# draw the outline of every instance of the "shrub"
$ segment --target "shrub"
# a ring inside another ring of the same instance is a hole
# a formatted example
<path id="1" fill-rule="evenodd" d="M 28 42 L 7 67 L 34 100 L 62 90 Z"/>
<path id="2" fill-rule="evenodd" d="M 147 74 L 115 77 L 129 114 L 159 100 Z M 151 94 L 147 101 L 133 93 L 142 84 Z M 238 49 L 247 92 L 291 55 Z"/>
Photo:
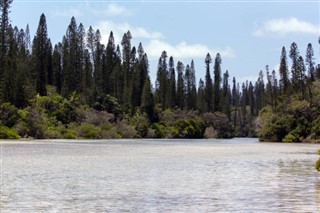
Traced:
<path id="1" fill-rule="evenodd" d="M 150 125 L 150 123 L 148 117 L 146 113 L 140 113 L 139 109 L 132 118 L 130 124 L 131 122 L 131 125 L 135 126 L 135 128 L 140 137 L 145 138 L 148 133 L 148 129 Z"/>
<path id="2" fill-rule="evenodd" d="M 92 139 L 101 139 L 102 137 L 102 131 L 100 127 L 94 126 L 93 124 L 83 123 L 85 124 L 81 124 L 76 131 L 77 132 L 77 136 L 81 138 Z"/>
<path id="3" fill-rule="evenodd" d="M 173 123 L 173 127 L 178 130 L 178 135 L 176 136 L 183 138 L 202 138 L 204 134 L 205 130 L 205 126 L 204 122 L 200 120 L 190 119 L 180 119 L 182 120 L 178 120 Z"/>
<path id="4" fill-rule="evenodd" d="M 15 129 L 10 128 L 6 126 L 0 126 L 0 139 L 19 139 L 20 137 Z"/>
<path id="5" fill-rule="evenodd" d="M 124 120 L 123 120 L 119 122 L 116 127 L 116 132 L 124 138 L 139 138 L 138 132 L 136 131 L 135 126 L 133 126 L 129 124 Z"/>
<path id="6" fill-rule="evenodd" d="M 212 127 L 207 127 L 205 130 L 204 137 L 208 139 L 209 138 L 217 138 L 218 136 L 218 134 L 216 130 Z"/>
<path id="7" fill-rule="evenodd" d="M 118 104 L 118 100 L 114 97 L 109 95 L 102 95 L 102 96 L 97 98 L 97 101 L 93 104 L 93 108 L 100 111 L 105 111 L 113 113 L 117 118 L 122 116 L 122 112 L 123 113 L 119 103 Z"/>
<path id="8" fill-rule="evenodd" d="M 320 171 L 320 157 L 315 164 L 315 169 L 319 171 Z M 320 155 L 320 150 L 318 150 L 318 155 Z"/>
<path id="9" fill-rule="evenodd" d="M 18 121 L 20 118 L 18 111 L 18 110 L 15 106 L 10 104 L 11 103 L 2 103 L 4 104 L 0 105 L 0 120 L 3 125 L 8 127 L 10 128 L 14 126 Z"/>
<path id="10" fill-rule="evenodd" d="M 27 135 L 37 139 L 41 139 L 45 138 L 45 131 L 46 131 L 48 127 L 47 122 L 47 117 L 46 115 L 41 109 L 32 107 L 28 107 L 27 110 L 28 112 L 26 117 L 25 120 L 26 125 L 28 129 L 27 131 Z"/>
<path id="11" fill-rule="evenodd" d="M 99 111 L 91 108 L 87 108 L 89 109 L 84 110 L 83 115 L 84 113 L 84 122 L 98 126 L 106 123 L 114 121 L 114 115 L 109 113 L 106 111 Z"/>
<path id="12" fill-rule="evenodd" d="M 162 124 L 156 123 L 154 123 L 152 127 L 153 127 L 154 131 L 154 137 L 157 138 L 176 138 L 179 133 L 177 129 L 171 126 L 168 127 Z"/>

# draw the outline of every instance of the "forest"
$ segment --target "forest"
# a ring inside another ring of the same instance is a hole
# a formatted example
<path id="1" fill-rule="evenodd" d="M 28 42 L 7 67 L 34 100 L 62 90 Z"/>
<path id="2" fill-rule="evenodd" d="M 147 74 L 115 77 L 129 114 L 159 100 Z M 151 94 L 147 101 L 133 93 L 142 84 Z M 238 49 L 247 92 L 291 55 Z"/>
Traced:
<path id="1" fill-rule="evenodd" d="M 100 31 L 91 27 L 87 30 L 81 23 L 77 24 L 76 19 L 72 17 L 61 42 L 53 45 L 48 35 L 45 14 L 41 14 L 35 37 L 31 40 L 29 25 L 24 29 L 11 26 L 9 17 L 12 0 L 1 1 L 0 38 L 0 138 L 5 139 L 31 138 L 40 139 L 48 138 L 59 139 L 145 138 L 212 138 L 257 137 L 262 141 L 285 142 L 318 142 L 320 138 L 320 65 L 315 64 L 315 54 L 311 43 L 307 44 L 305 53 L 300 53 L 297 43 L 293 42 L 290 47 L 282 47 L 279 70 L 270 70 L 267 65 L 264 71 L 260 71 L 256 82 L 238 82 L 233 76 L 231 80 L 227 69 L 224 73 L 221 68 L 222 58 L 218 52 L 213 58 L 209 53 L 204 56 L 205 77 L 197 82 L 195 66 L 193 61 L 185 65 L 179 60 L 176 64 L 173 56 L 168 56 L 166 51 L 160 52 L 155 83 L 151 83 L 148 57 L 141 42 L 137 47 L 131 45 L 132 36 L 129 30 L 124 34 L 120 44 L 116 44 L 111 30 L 107 45 L 102 44 Z"/>

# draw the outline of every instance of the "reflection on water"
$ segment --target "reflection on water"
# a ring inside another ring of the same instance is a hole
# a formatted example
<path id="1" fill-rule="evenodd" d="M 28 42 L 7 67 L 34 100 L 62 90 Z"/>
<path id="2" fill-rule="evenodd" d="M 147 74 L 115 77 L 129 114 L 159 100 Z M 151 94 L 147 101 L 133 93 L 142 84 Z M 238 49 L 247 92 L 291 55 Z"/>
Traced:
<path id="1" fill-rule="evenodd" d="M 320 212 L 320 174 L 312 167 L 317 159 L 316 150 L 320 149 L 319 145 L 295 144 L 258 143 L 255 139 L 234 139 L 232 140 L 151 140 L 137 141 L 133 140 L 86 142 L 55 142 L 51 141 L 43 142 L 13 143 L 0 142 L 2 151 L 1 160 L 1 189 L 0 212 L 107 212 L 263 212 Z"/>

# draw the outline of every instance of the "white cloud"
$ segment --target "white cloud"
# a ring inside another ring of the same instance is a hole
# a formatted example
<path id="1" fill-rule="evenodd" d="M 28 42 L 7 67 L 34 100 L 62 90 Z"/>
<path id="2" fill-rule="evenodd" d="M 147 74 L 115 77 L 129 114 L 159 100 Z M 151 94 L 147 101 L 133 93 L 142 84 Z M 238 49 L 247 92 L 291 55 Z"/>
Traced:
<path id="1" fill-rule="evenodd" d="M 272 19 L 265 22 L 262 27 L 259 28 L 253 32 L 253 35 L 258 37 L 265 36 L 284 36 L 290 34 L 303 34 L 318 35 L 320 34 L 320 30 L 319 26 L 293 17 L 294 18 L 282 19 Z"/>
<path id="2" fill-rule="evenodd" d="M 147 52 L 149 57 L 153 57 L 157 58 L 160 57 L 162 51 L 164 50 L 166 51 L 168 55 L 173 56 L 176 58 L 184 59 L 185 58 L 204 58 L 208 51 L 211 55 L 211 57 L 215 57 L 216 53 L 220 53 L 223 59 L 224 58 L 234 58 L 235 56 L 235 52 L 232 48 L 228 47 L 227 47 L 223 49 L 211 49 L 207 46 L 202 44 L 187 44 L 186 42 L 182 42 L 176 45 L 172 45 L 164 41 L 158 40 L 151 40 L 147 45 L 145 48 L 146 52 Z"/>
<path id="3" fill-rule="evenodd" d="M 209 51 L 213 59 L 218 51 L 223 58 L 232 58 L 236 57 L 235 51 L 231 47 L 227 47 L 219 49 L 211 48 L 203 44 L 198 43 L 196 44 L 189 44 L 183 41 L 177 44 L 171 44 L 164 40 L 164 36 L 162 33 L 155 31 L 150 31 L 144 28 L 140 27 L 136 27 L 132 26 L 127 23 L 115 23 L 111 21 L 103 21 L 92 27 L 95 29 L 99 29 L 102 36 L 102 43 L 107 44 L 110 32 L 113 31 L 114 38 L 116 43 L 120 44 L 124 33 L 126 33 L 129 29 L 133 37 L 133 41 L 140 42 L 142 39 L 144 48 L 150 59 L 158 59 L 164 49 L 167 52 L 168 56 L 173 56 L 178 59 L 189 59 L 204 58 Z"/>
<path id="4" fill-rule="evenodd" d="M 108 5 L 106 10 L 105 12 L 106 14 L 111 16 L 122 15 L 130 15 L 133 13 L 124 7 L 118 5 L 114 3 L 112 3 Z"/>
<path id="5" fill-rule="evenodd" d="M 153 39 L 160 39 L 164 37 L 160 32 L 151 32 L 141 27 L 135 27 L 131 26 L 127 23 L 124 23 L 118 24 L 111 21 L 104 21 L 99 23 L 95 26 L 92 27 L 95 29 L 99 29 L 102 36 L 102 43 L 107 44 L 110 32 L 111 31 L 113 31 L 115 42 L 119 44 L 121 41 L 124 33 L 125 33 L 129 30 L 134 38 Z"/>
<path id="6" fill-rule="evenodd" d="M 52 16 L 57 17 L 69 17 L 71 18 L 72 16 L 77 17 L 79 17 L 83 15 L 83 14 L 79 9 L 71 8 L 70 9 L 62 10 L 55 10 L 51 12 Z"/>

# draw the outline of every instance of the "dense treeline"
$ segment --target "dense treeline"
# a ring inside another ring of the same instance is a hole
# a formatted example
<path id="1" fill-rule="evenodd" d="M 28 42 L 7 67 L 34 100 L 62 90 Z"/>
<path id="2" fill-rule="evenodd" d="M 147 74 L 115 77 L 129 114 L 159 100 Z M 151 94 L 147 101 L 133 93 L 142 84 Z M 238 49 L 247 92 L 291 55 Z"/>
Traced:
<path id="1" fill-rule="evenodd" d="M 310 125 L 304 134 L 291 132 L 291 128 L 298 128 L 305 122 L 317 122 L 317 113 L 310 114 L 307 120 L 300 121 L 301 114 L 292 115 L 285 106 L 298 104 L 297 108 L 291 109 L 295 112 L 308 105 L 311 111 L 317 106 L 315 87 L 320 76 L 319 67 L 315 66 L 313 49 L 310 43 L 304 60 L 294 42 L 291 46 L 289 55 L 292 63 L 290 78 L 286 51 L 283 47 L 280 62 L 280 80 L 277 80 L 277 72 L 266 67 L 266 79 L 262 70 L 256 83 L 246 82 L 241 84 L 234 78 L 230 80 L 228 71 L 223 72 L 221 67 L 222 59 L 218 52 L 213 60 L 209 52 L 204 59 L 205 67 L 205 78 L 196 83 L 196 72 L 193 60 L 186 65 L 179 61 L 175 64 L 174 58 L 163 51 L 160 56 L 157 69 L 156 81 L 154 87 L 150 81 L 148 56 L 141 43 L 136 47 L 131 44 L 132 35 L 129 31 L 123 35 L 121 44 L 117 46 L 111 30 L 107 45 L 102 44 L 99 29 L 94 30 L 91 25 L 87 31 L 73 16 L 61 42 L 53 45 L 48 35 L 45 14 L 41 15 L 36 33 L 32 41 L 28 24 L 25 30 L 10 26 L 9 13 L 12 0 L 2 0 L 1 4 L 0 61 L 0 105 L 1 125 L 0 138 L 21 137 L 50 138 L 110 138 L 133 137 L 174 137 L 191 138 L 212 137 L 257 136 L 258 130 L 262 140 L 296 141 L 309 135 L 314 126 Z M 285 126 L 287 121 L 286 114 L 292 116 L 289 126 L 281 127 L 278 120 L 282 118 Z"/>

